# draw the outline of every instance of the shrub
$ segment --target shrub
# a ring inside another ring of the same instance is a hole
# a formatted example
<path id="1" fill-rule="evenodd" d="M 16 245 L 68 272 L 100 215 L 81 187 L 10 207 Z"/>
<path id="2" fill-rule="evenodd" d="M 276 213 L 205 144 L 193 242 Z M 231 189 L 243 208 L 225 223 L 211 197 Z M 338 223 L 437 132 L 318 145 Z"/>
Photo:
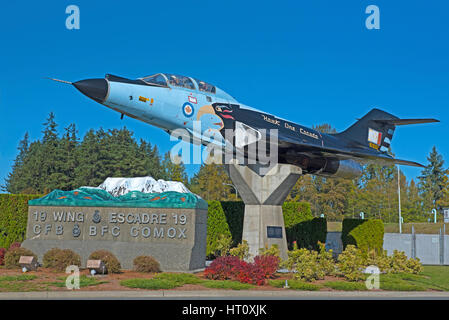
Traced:
<path id="1" fill-rule="evenodd" d="M 349 234 L 351 236 L 355 239 L 356 244 L 359 249 L 366 253 L 371 250 L 375 250 L 377 253 L 381 253 L 383 250 L 384 226 L 382 221 L 379 219 L 375 219 L 371 220 L 367 220 L 362 224 L 353 229 Z"/>
<path id="2" fill-rule="evenodd" d="M 244 203 L 241 201 L 221 201 L 221 205 L 225 216 L 225 223 L 227 223 L 232 237 L 232 246 L 235 246 L 242 242 L 243 225 L 244 211 Z"/>
<path id="3" fill-rule="evenodd" d="M 32 251 L 25 248 L 20 247 L 18 248 L 14 248 L 10 250 L 7 251 L 4 258 L 6 268 L 15 268 L 20 267 L 19 262 L 20 257 L 23 256 L 34 256 L 37 260 L 37 257 Z"/>
<path id="4" fill-rule="evenodd" d="M 214 255 L 217 256 L 225 256 L 229 254 L 231 245 L 232 243 L 232 239 L 230 235 L 224 234 L 220 234 L 216 242 L 215 247 Z"/>
<path id="5" fill-rule="evenodd" d="M 254 263 L 244 263 L 239 270 L 237 277 L 238 281 L 242 283 L 246 283 L 258 285 L 263 285 L 265 282 L 264 270 L 258 264 Z"/>
<path id="6" fill-rule="evenodd" d="M 364 260 L 363 256 L 361 252 L 358 248 L 353 245 L 348 245 L 344 251 L 339 255 L 338 260 L 338 268 L 342 275 L 347 279 L 351 281 L 357 281 L 363 279 L 363 275 L 362 270 L 364 264 Z"/>
<path id="7" fill-rule="evenodd" d="M 345 250 L 348 245 L 357 245 L 357 244 L 354 238 L 350 234 L 350 232 L 358 226 L 364 223 L 367 220 L 358 219 L 344 218 L 342 222 L 342 232 L 341 237 L 343 245 L 343 250 L 344 248 Z"/>
<path id="8" fill-rule="evenodd" d="M 4 256 L 6 252 L 6 249 L 4 248 L 0 248 L 0 265 L 4 265 Z"/>
<path id="9" fill-rule="evenodd" d="M 360 249 L 366 254 L 370 251 L 374 250 L 378 253 L 382 253 L 383 249 L 384 226 L 382 221 L 378 219 L 360 220 L 362 219 L 344 219 L 342 229 L 342 241 L 345 249 L 348 244 L 356 245 Z"/>
<path id="10" fill-rule="evenodd" d="M 279 267 L 280 259 L 278 256 L 270 255 L 263 255 L 259 256 L 254 257 L 254 264 L 258 266 L 263 275 L 264 278 L 267 279 L 273 278 L 275 273 Z"/>
<path id="11" fill-rule="evenodd" d="M 219 257 L 214 260 L 205 270 L 205 277 L 209 279 L 218 280 L 225 280 L 236 279 L 238 273 L 243 267 L 247 263 L 234 256 L 226 256 L 224 257 Z"/>
<path id="12" fill-rule="evenodd" d="M 409 268 L 410 272 L 414 274 L 418 274 L 422 272 L 424 270 L 419 258 L 414 258 L 416 259 L 410 258 L 407 262 L 407 267 Z"/>
<path id="13" fill-rule="evenodd" d="M 327 228 L 326 218 L 314 218 L 311 211 L 310 204 L 306 202 L 285 202 L 282 207 L 288 245 L 290 249 L 295 240 L 300 248 L 314 249 L 318 249 L 317 242 L 326 242 Z"/>
<path id="14" fill-rule="evenodd" d="M 53 248 L 46 252 L 43 258 L 43 267 L 48 268 L 54 269 L 58 271 L 65 271 L 68 266 L 72 265 L 81 266 L 81 259 L 79 255 L 73 251 L 69 249 L 65 249 Z"/>
<path id="15" fill-rule="evenodd" d="M 256 260 L 259 262 L 248 263 L 234 256 L 217 257 L 206 269 L 204 274 L 207 279 L 218 280 L 236 280 L 240 282 L 259 285 L 264 285 L 266 276 L 271 276 L 271 271 L 273 267 L 271 264 L 275 260 L 268 261 L 268 259 L 263 258 Z"/>
<path id="16" fill-rule="evenodd" d="M 319 263 L 318 254 L 316 251 L 303 248 L 299 249 L 292 250 L 288 252 L 288 258 L 282 265 L 291 271 L 295 271 L 295 278 L 299 280 L 311 281 L 324 278 L 325 274 L 324 270 L 322 270 Z"/>
<path id="17" fill-rule="evenodd" d="M 21 247 L 21 243 L 19 242 L 13 242 L 10 246 L 8 250 L 11 250 L 12 249 Z"/>
<path id="18" fill-rule="evenodd" d="M 412 273 L 417 274 L 423 271 L 422 263 L 421 265 L 419 258 L 413 259 L 412 258 L 408 259 L 404 252 L 396 250 L 395 249 L 390 257 L 391 271 L 393 273 Z"/>
<path id="19" fill-rule="evenodd" d="M 111 252 L 104 250 L 99 250 L 92 252 L 89 257 L 89 260 L 102 260 L 104 263 L 109 273 L 119 273 L 121 268 L 120 262 L 119 261 Z"/>
<path id="20" fill-rule="evenodd" d="M 392 273 L 400 273 L 404 272 L 408 273 L 409 270 L 407 264 L 407 257 L 404 252 L 396 250 L 395 251 L 394 249 L 393 254 L 391 257 L 391 263 Z"/>
<path id="21" fill-rule="evenodd" d="M 221 203 L 218 201 L 209 201 L 208 204 L 207 234 L 207 240 L 206 255 L 209 256 L 214 255 L 218 251 L 220 251 L 219 244 L 220 237 L 231 237 L 231 235 Z"/>
<path id="22" fill-rule="evenodd" d="M 133 261 L 133 263 L 135 271 L 140 272 L 148 272 L 146 273 L 160 272 L 160 265 L 158 261 L 154 258 L 150 256 L 137 256 Z"/>
<path id="23" fill-rule="evenodd" d="M 230 249 L 229 253 L 231 256 L 235 256 L 242 260 L 249 258 L 249 248 L 248 244 L 246 240 L 242 240 L 244 241 L 236 247 L 231 249 Z"/>
<path id="24" fill-rule="evenodd" d="M 385 273 L 389 273 L 392 271 L 391 260 L 392 260 L 387 254 L 386 250 L 384 250 L 380 253 L 378 253 L 374 250 L 372 250 L 368 253 L 367 258 L 365 263 L 364 263 L 366 266 L 373 265 L 378 267 L 381 272 Z"/>
<path id="25" fill-rule="evenodd" d="M 24 240 L 26 232 L 28 213 L 28 201 L 40 197 L 36 195 L 27 195 L 5 194 L 0 194 L 0 247 L 9 248 L 11 243 L 19 241 L 20 242 Z"/>
<path id="26" fill-rule="evenodd" d="M 277 244 L 272 244 L 270 248 L 260 248 L 259 251 L 259 255 L 263 256 L 267 255 L 269 256 L 273 256 L 280 257 L 280 250 Z"/>
<path id="27" fill-rule="evenodd" d="M 326 275 L 333 275 L 335 272 L 335 265 L 333 257 L 333 250 L 326 251 L 325 244 L 320 242 L 318 243 L 320 250 L 319 248 L 318 258 L 318 262 L 321 269 L 324 273 Z"/>

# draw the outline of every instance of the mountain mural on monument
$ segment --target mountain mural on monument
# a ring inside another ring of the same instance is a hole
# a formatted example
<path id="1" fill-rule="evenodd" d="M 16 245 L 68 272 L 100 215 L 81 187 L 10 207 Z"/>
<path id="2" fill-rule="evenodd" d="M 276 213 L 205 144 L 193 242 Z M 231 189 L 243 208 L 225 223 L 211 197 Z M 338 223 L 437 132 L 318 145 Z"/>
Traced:
<path id="1" fill-rule="evenodd" d="M 138 207 L 149 208 L 153 207 L 162 208 L 194 208 L 207 210 L 208 204 L 203 199 L 186 188 L 183 183 L 174 181 L 156 180 L 148 175 L 147 177 L 127 178 L 107 178 L 99 187 L 81 187 L 72 191 L 54 190 L 42 198 L 30 200 L 29 205 L 59 206 L 100 207 Z"/>
<path id="2" fill-rule="evenodd" d="M 182 182 L 172 181 L 166 181 L 162 179 L 156 180 L 149 176 L 145 177 L 126 178 L 114 177 L 110 177 L 105 180 L 98 188 L 102 189 L 108 192 L 115 197 L 121 196 L 126 194 L 132 191 L 138 191 L 144 193 L 161 193 L 171 191 L 182 193 L 192 193 Z"/>

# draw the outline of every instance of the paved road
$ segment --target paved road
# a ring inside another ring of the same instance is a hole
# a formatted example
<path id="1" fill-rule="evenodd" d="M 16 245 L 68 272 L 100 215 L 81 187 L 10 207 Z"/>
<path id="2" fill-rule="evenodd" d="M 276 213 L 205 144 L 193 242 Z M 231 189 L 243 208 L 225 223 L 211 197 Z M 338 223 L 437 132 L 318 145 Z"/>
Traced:
<path id="1" fill-rule="evenodd" d="M 123 299 L 131 300 L 136 299 L 190 299 L 188 300 L 215 299 L 220 300 L 239 299 L 260 300 L 267 299 L 271 300 L 288 299 L 298 299 L 305 300 L 309 299 L 332 300 L 339 299 L 343 300 L 350 299 L 403 299 L 442 299 L 449 300 L 449 292 L 392 292 L 388 291 L 366 292 L 350 292 L 322 291 L 318 292 L 300 291 L 226 291 L 222 290 L 186 291 L 178 291 L 159 290 L 157 291 L 70 291 L 36 292 L 22 292 L 0 293 L 0 300 L 18 300 L 37 299 L 41 300 L 54 299 Z"/>

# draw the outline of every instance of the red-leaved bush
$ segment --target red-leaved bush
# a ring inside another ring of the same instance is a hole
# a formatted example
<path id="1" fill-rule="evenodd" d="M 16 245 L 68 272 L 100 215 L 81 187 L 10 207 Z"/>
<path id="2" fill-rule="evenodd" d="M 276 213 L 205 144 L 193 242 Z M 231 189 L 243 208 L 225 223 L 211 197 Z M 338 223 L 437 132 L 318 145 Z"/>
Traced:
<path id="1" fill-rule="evenodd" d="M 257 264 L 253 263 L 246 263 L 240 270 L 240 271 L 237 276 L 237 279 L 239 282 L 252 284 L 261 285 L 265 284 L 265 278 L 263 272 L 263 270 Z"/>
<path id="2" fill-rule="evenodd" d="M 256 256 L 254 259 L 254 264 L 258 266 L 263 274 L 264 278 L 268 279 L 273 277 L 278 268 L 280 262 L 280 258 L 276 256 L 269 255 L 266 255 L 262 256 Z"/>
<path id="3" fill-rule="evenodd" d="M 259 285 L 263 285 L 265 283 L 265 279 L 272 278 L 278 267 L 279 263 L 279 258 L 274 256 L 256 256 L 253 263 L 248 263 L 235 256 L 225 256 L 223 257 L 219 257 L 212 262 L 211 265 L 206 268 L 205 273 L 206 278 L 217 280 L 235 280 L 243 283 L 247 283 Z"/>
<path id="4" fill-rule="evenodd" d="M 21 247 L 21 243 L 19 242 L 15 242 L 11 244 L 8 250 L 13 250 L 13 249 Z"/>
<path id="5" fill-rule="evenodd" d="M 205 274 L 206 278 L 216 280 L 234 280 L 242 268 L 246 263 L 235 256 L 223 256 L 215 259 L 205 270 Z"/>
<path id="6" fill-rule="evenodd" d="M 6 252 L 6 249 L 4 248 L 0 248 L 0 265 L 4 265 L 4 256 Z"/>

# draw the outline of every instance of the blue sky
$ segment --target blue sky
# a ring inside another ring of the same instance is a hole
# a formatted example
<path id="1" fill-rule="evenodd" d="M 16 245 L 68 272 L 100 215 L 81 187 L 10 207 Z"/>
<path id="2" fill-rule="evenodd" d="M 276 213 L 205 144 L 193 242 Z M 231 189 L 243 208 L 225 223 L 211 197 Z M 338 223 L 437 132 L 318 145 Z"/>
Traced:
<path id="1" fill-rule="evenodd" d="M 169 72 L 193 76 L 215 84 L 245 104 L 307 126 L 328 122 L 338 130 L 343 130 L 375 106 L 400 117 L 432 117 L 440 119 L 442 123 L 400 127 L 396 131 L 391 147 L 398 157 L 423 163 L 434 144 L 449 162 L 448 125 L 449 111 L 449 3 L 445 1 L 240 1 L 83 1 L 19 2 L 2 2 L 0 13 L 0 184 L 10 170 L 19 141 L 27 130 L 33 140 L 41 137 L 42 124 L 52 110 L 61 129 L 75 121 L 82 137 L 89 128 L 116 128 L 126 125 L 139 138 L 144 138 L 158 145 L 164 153 L 173 145 L 166 133 L 136 120 L 126 118 L 121 122 L 119 114 L 92 101 L 70 86 L 52 82 L 43 78 L 47 76 L 73 81 L 102 76 L 107 73 L 133 78 L 160 72 Z M 380 30 L 368 30 L 365 26 L 365 8 L 372 3 L 380 8 Z M 67 30 L 65 8 L 72 3 L 80 8 L 80 30 Z M 416 178 L 420 173 L 420 169 L 402 167 L 408 178 Z M 189 175 L 199 166 L 188 166 Z"/>

